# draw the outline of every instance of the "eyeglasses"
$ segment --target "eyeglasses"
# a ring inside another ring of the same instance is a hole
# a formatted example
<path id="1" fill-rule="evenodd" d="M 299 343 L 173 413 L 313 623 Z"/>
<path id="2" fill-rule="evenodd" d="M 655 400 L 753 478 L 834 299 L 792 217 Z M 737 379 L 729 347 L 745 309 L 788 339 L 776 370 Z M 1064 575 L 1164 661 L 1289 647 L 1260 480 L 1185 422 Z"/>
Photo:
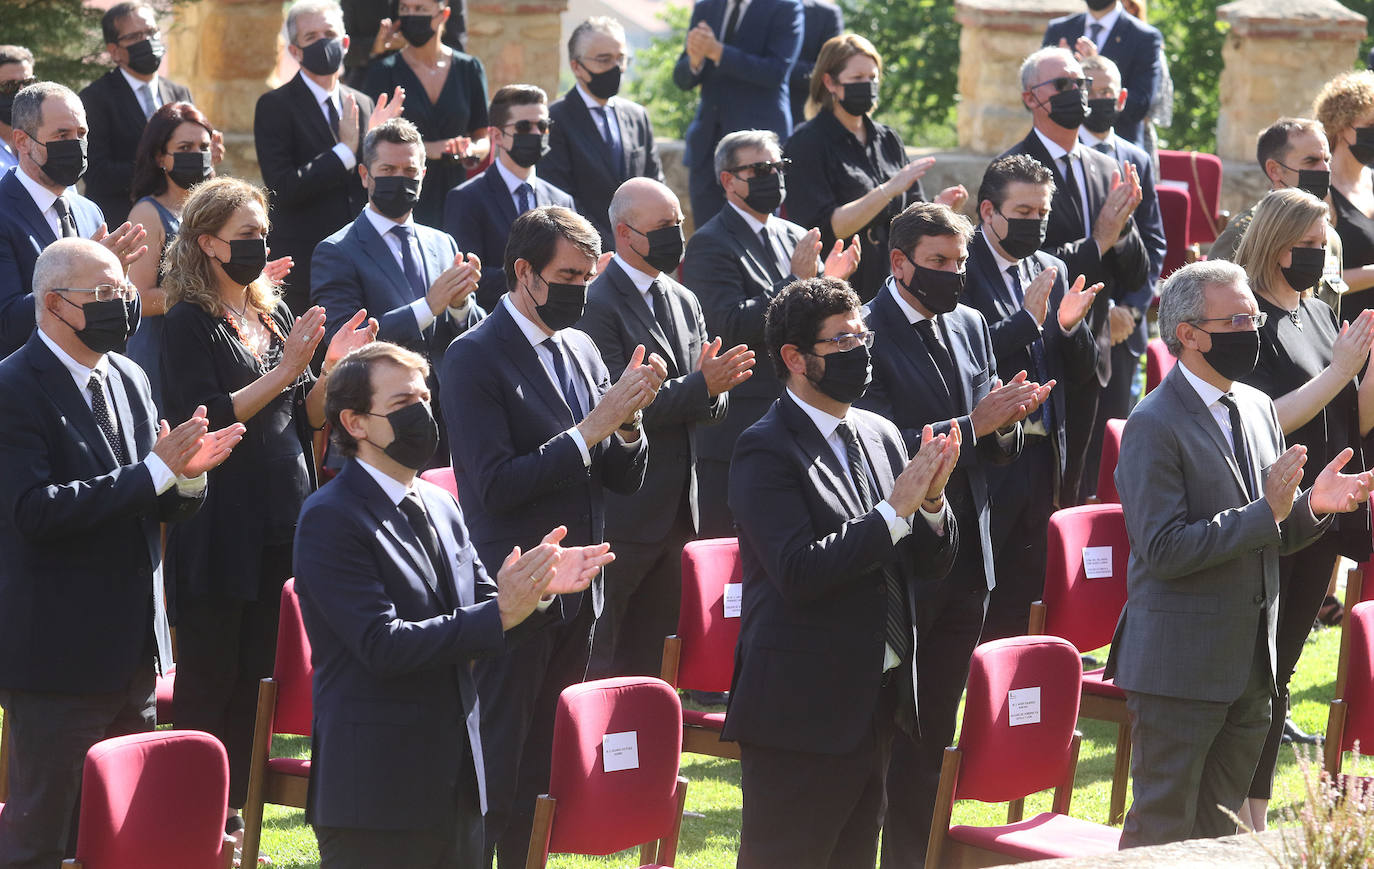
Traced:
<path id="1" fill-rule="evenodd" d="M 21 90 L 31 85 L 35 84 L 38 80 L 34 77 L 10 80 L 0 82 L 0 96 L 6 96 L 13 97 Z"/>
<path id="2" fill-rule="evenodd" d="M 1229 322 L 1236 330 L 1242 330 L 1251 327 L 1258 329 L 1264 326 L 1268 318 L 1267 312 L 1256 314 L 1237 314 L 1226 317 L 1210 318 L 1203 318 L 1187 321 L 1194 324 L 1209 322 Z"/>
<path id="3" fill-rule="evenodd" d="M 791 166 L 793 162 L 788 159 L 782 159 L 777 161 L 767 162 L 759 162 L 737 166 L 724 170 L 736 176 L 746 170 L 752 170 L 755 176 L 773 174 L 783 172 Z"/>
<path id="4" fill-rule="evenodd" d="M 55 292 L 93 294 L 96 300 L 101 302 L 119 300 L 127 302 L 133 300 L 137 294 L 137 289 L 127 282 L 116 285 L 112 284 L 102 284 L 94 288 L 54 288 Z"/>
<path id="5" fill-rule="evenodd" d="M 536 121 L 526 120 L 522 120 L 502 125 L 502 129 L 512 126 L 517 134 L 527 134 L 535 130 L 542 134 L 548 132 L 553 125 L 553 121 L 549 119 L 541 119 Z"/>
<path id="6" fill-rule="evenodd" d="M 124 47 L 128 47 L 146 39 L 152 40 L 160 37 L 160 30 L 156 27 L 129 33 L 118 37 L 117 43 Z"/>
<path id="7" fill-rule="evenodd" d="M 604 69 L 608 69 L 612 66 L 617 66 L 623 70 L 628 70 L 632 63 L 632 55 L 624 53 L 616 54 L 601 54 L 589 57 L 577 57 L 578 61 L 585 66 L 588 61 Z"/>
<path id="8" fill-rule="evenodd" d="M 1057 92 L 1064 92 L 1076 89 L 1084 90 L 1092 88 L 1093 78 L 1062 76 L 1040 82 L 1031 86 L 1030 91 L 1051 83 Z"/>
<path id="9" fill-rule="evenodd" d="M 833 344 L 841 351 L 846 351 L 855 349 L 861 345 L 871 349 L 875 341 L 876 331 L 869 330 L 859 333 L 844 333 L 831 338 L 820 339 L 816 341 L 815 345 L 828 343 Z"/>

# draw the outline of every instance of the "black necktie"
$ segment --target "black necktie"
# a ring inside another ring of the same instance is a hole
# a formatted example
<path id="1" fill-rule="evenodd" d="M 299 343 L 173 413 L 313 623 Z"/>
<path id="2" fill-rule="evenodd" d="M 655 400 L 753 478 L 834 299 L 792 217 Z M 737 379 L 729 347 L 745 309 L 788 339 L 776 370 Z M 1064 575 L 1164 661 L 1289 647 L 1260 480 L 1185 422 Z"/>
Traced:
<path id="1" fill-rule="evenodd" d="M 732 0 L 730 7 L 730 12 L 725 26 L 723 42 L 728 43 L 733 43 L 739 22 L 742 0 Z"/>
<path id="2" fill-rule="evenodd" d="M 785 275 L 779 263 L 777 249 L 774 245 L 772 235 L 767 225 L 759 230 L 759 236 L 764 252 L 765 264 L 774 281 L 781 281 Z"/>
<path id="3" fill-rule="evenodd" d="M 909 617 L 907 611 L 905 590 L 894 571 L 886 566 L 882 566 L 886 595 L 885 640 L 898 657 L 905 660 L 911 651 L 911 637 Z M 867 464 L 857 437 L 847 422 L 841 421 L 837 430 L 845 446 L 848 467 L 851 479 L 859 501 L 865 512 L 873 508 L 874 500 L 868 484 Z"/>
<path id="4" fill-rule="evenodd" d="M 78 237 L 78 232 L 70 206 L 65 197 L 60 196 L 54 201 L 53 206 L 58 215 L 62 238 Z"/>
<path id="5" fill-rule="evenodd" d="M 601 136 L 610 154 L 612 163 L 618 172 L 623 171 L 623 150 L 619 141 L 612 129 L 607 106 L 597 106 L 592 110 L 596 118 Z"/>
<path id="6" fill-rule="evenodd" d="M 933 361 L 937 372 L 940 387 L 949 398 L 950 406 L 957 409 L 958 405 L 955 401 L 953 390 L 945 372 L 954 372 L 954 366 L 952 358 L 935 331 L 935 319 L 926 319 L 916 322 L 915 328 Z"/>
<path id="7" fill-rule="evenodd" d="M 410 240 L 410 230 L 408 226 L 398 225 L 388 231 L 400 242 L 403 270 L 407 281 L 411 288 L 414 299 L 424 298 L 427 294 L 427 287 L 411 249 Z"/>
<path id="8" fill-rule="evenodd" d="M 1089 37 L 1095 44 L 1099 44 L 1099 37 L 1103 28 L 1103 26 L 1099 23 L 1095 22 L 1089 26 Z"/>
<path id="9" fill-rule="evenodd" d="M 1035 381 L 1044 384 L 1048 379 L 1045 368 L 1044 337 L 1037 337 L 1028 346 L 1032 369 L 1029 373 Z M 1013 297 L 1018 304 L 1024 304 L 1024 293 L 1020 278 L 1020 268 L 1017 263 L 1005 269 L 1009 276 L 1013 289 Z M 1052 430 L 1051 408 L 1048 401 L 1027 418 L 1030 422 L 1043 420 L 1047 432 Z"/>
<path id="10" fill-rule="evenodd" d="M 528 182 L 523 182 L 517 189 L 516 203 L 520 214 L 524 214 L 534 208 L 534 199 L 532 187 Z"/>
<path id="11" fill-rule="evenodd" d="M 564 355 L 562 344 L 555 335 L 545 339 L 551 353 L 557 383 L 572 414 L 574 420 L 581 420 L 583 413 L 577 391 Z"/>
<path id="12" fill-rule="evenodd" d="M 657 279 L 650 284 L 650 292 L 653 303 L 653 310 L 654 316 L 668 341 L 674 358 L 680 368 L 682 360 L 678 358 L 680 343 L 680 337 L 675 321 L 669 308 L 665 292 Z"/>
<path id="13" fill-rule="evenodd" d="M 1081 219 L 1081 225 L 1087 227 L 1087 216 L 1083 213 L 1083 200 L 1073 167 L 1072 153 L 1066 153 L 1061 159 L 1063 163 L 1064 185 L 1065 191 L 1072 201 L 1075 212 Z"/>
<path id="14" fill-rule="evenodd" d="M 1094 147 L 1094 149 L 1109 156 L 1112 156 L 1112 148 L 1107 142 L 1103 141 L 1097 143 Z"/>
<path id="15" fill-rule="evenodd" d="M 440 596 L 446 606 L 452 606 L 453 602 L 447 599 L 447 576 L 436 533 L 428 519 L 426 511 L 417 493 L 412 490 L 406 494 L 398 505 L 422 546 L 434 570 L 438 588 L 442 590 Z"/>
<path id="16" fill-rule="evenodd" d="M 325 104 L 326 112 L 330 128 L 333 133 L 336 143 L 339 139 L 340 116 L 332 98 L 325 98 Z M 345 143 L 350 145 L 353 143 Z"/>
<path id="17" fill-rule="evenodd" d="M 126 447 L 113 422 L 111 408 L 107 400 L 101 376 L 98 372 L 93 370 L 87 383 L 91 396 L 91 409 L 97 424 L 121 467 L 131 463 Z"/>
<path id="18" fill-rule="evenodd" d="M 1256 497 L 1249 459 L 1248 443 L 1245 434 L 1238 406 L 1232 394 L 1228 392 L 1223 395 L 1217 400 L 1228 409 L 1232 436 L 1233 452 L 1236 459 L 1237 465 L 1245 485 L 1247 496 L 1252 499 Z"/>

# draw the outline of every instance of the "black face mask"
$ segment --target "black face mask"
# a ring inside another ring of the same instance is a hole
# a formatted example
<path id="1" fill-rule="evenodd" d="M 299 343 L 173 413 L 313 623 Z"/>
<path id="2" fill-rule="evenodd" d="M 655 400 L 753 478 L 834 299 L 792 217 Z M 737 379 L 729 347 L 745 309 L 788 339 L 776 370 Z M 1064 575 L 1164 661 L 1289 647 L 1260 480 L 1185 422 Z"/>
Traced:
<path id="1" fill-rule="evenodd" d="M 916 264 L 907 257 L 908 262 L 912 264 L 914 271 L 911 281 L 901 286 L 912 294 L 922 305 L 934 315 L 945 314 L 955 310 L 964 287 L 966 272 L 951 272 L 927 268 Z"/>
<path id="2" fill-rule="evenodd" d="M 586 85 L 587 89 L 593 96 L 603 100 L 608 99 L 618 94 L 621 85 L 622 73 L 622 68 L 618 65 L 599 73 L 593 73 L 587 69 L 590 78 Z"/>
<path id="3" fill-rule="evenodd" d="M 386 414 L 367 413 L 368 415 L 386 418 L 393 429 L 393 440 L 382 450 L 386 455 L 404 467 L 417 471 L 425 467 L 436 451 L 439 441 L 438 427 L 428 402 L 423 400 Z"/>
<path id="4" fill-rule="evenodd" d="M 550 149 L 548 133 L 515 133 L 511 138 L 511 143 L 506 150 L 512 161 L 519 166 L 527 168 L 536 165 L 542 157 L 548 153 Z"/>
<path id="5" fill-rule="evenodd" d="M 536 313 L 547 328 L 556 332 L 574 325 L 582 316 L 586 304 L 587 286 L 579 284 L 550 283 L 541 276 L 536 276 L 546 284 L 547 294 L 545 303 L 535 305 Z M 526 290 L 533 302 L 533 295 Z"/>
<path id="6" fill-rule="evenodd" d="M 432 15 L 403 15 L 398 17 L 400 22 L 399 28 L 402 35 L 413 47 L 419 47 L 429 42 L 437 32 L 432 23 Z"/>
<path id="7" fill-rule="evenodd" d="M 7 126 L 12 126 L 12 112 L 14 99 L 14 95 L 0 95 L 0 124 Z"/>
<path id="8" fill-rule="evenodd" d="M 1329 192 L 1331 173 L 1327 170 L 1320 170 L 1302 169 L 1297 171 L 1298 180 L 1295 186 L 1299 189 L 1311 194 L 1319 199 L 1325 199 Z"/>
<path id="9" fill-rule="evenodd" d="M 1357 139 L 1349 147 L 1352 156 L 1364 166 L 1374 166 L 1374 126 L 1353 128 Z"/>
<path id="10" fill-rule="evenodd" d="M 188 189 L 197 184 L 209 179 L 213 175 L 212 158 L 211 151 L 197 151 L 172 153 L 173 161 L 173 168 L 167 171 L 168 177 L 181 188 Z"/>
<path id="11" fill-rule="evenodd" d="M 1326 248 L 1294 247 L 1290 249 L 1291 255 L 1291 266 L 1281 268 L 1282 273 L 1291 288 L 1299 292 L 1315 287 L 1325 272 L 1326 256 Z"/>
<path id="12" fill-rule="evenodd" d="M 418 202 L 421 188 L 421 179 L 399 175 L 394 176 L 372 176 L 372 189 L 370 195 L 371 202 L 375 209 L 385 216 L 394 219 L 400 219 L 411 212 Z"/>
<path id="13" fill-rule="evenodd" d="M 144 39 L 128 47 L 128 66 L 135 73 L 142 75 L 150 75 L 157 72 L 165 55 L 165 48 L 160 39 Z"/>
<path id="14" fill-rule="evenodd" d="M 1086 91 L 1081 88 L 1077 88 L 1054 94 L 1048 102 L 1048 114 L 1049 120 L 1059 126 L 1069 129 L 1075 129 L 1082 125 L 1088 113 L 1088 104 Z"/>
<path id="15" fill-rule="evenodd" d="M 1113 5 L 1118 0 L 1085 0 L 1086 4 L 1091 11 L 1102 11 L 1107 9 Z"/>
<path id="16" fill-rule="evenodd" d="M 1090 131 L 1101 135 L 1111 130 L 1118 115 L 1116 98 L 1102 98 L 1088 100 L 1089 113 L 1082 125 Z"/>
<path id="17" fill-rule="evenodd" d="M 757 213 L 769 214 L 775 211 L 784 201 L 786 194 L 785 180 L 781 171 L 761 175 L 757 174 L 747 180 L 748 193 L 744 198 L 745 204 Z"/>
<path id="18" fill-rule="evenodd" d="M 843 96 L 839 101 L 840 106 L 849 114 L 857 117 L 866 114 L 872 110 L 877 102 L 878 82 L 873 80 L 845 83 L 843 87 Z"/>
<path id="19" fill-rule="evenodd" d="M 337 73 L 342 65 L 345 51 L 341 38 L 326 39 L 321 38 L 307 46 L 301 48 L 302 55 L 301 66 L 311 73 L 321 76 L 328 76 Z"/>
<path id="20" fill-rule="evenodd" d="M 74 307 L 82 307 L 85 318 L 85 327 L 81 329 L 72 328 L 77 338 L 93 352 L 100 354 L 114 352 L 123 353 L 127 346 L 127 341 L 137 324 L 131 309 L 131 303 L 118 299 L 88 302 L 85 306 L 79 306 L 64 297 L 60 297 Z M 70 322 L 59 316 L 62 321 L 70 327 Z"/>
<path id="21" fill-rule="evenodd" d="M 1033 218 L 1008 218 L 998 212 L 1007 225 L 1006 234 L 998 240 L 999 245 L 1008 256 L 1017 260 L 1023 259 L 1040 248 L 1044 242 L 1047 233 L 1048 217 L 1043 219 Z"/>
<path id="22" fill-rule="evenodd" d="M 1233 382 L 1248 376 L 1253 370 L 1258 358 L 1260 344 L 1258 331 L 1248 330 L 1237 332 L 1208 332 L 1211 337 L 1211 349 L 1202 354 L 1204 358 L 1221 377 Z"/>
<path id="23" fill-rule="evenodd" d="M 660 272 L 671 272 L 676 269 L 682 260 L 684 249 L 684 241 L 680 225 L 658 228 L 646 233 L 626 224 L 629 229 L 645 238 L 649 244 L 648 253 L 635 252 L 644 258 L 648 265 Z"/>
<path id="24" fill-rule="evenodd" d="M 48 159 L 39 167 L 55 184 L 65 187 L 73 186 L 87 171 L 87 141 L 84 137 L 79 139 L 54 140 L 45 144 Z"/>
<path id="25" fill-rule="evenodd" d="M 239 286 L 247 286 L 260 276 L 267 262 L 267 247 L 265 237 L 254 239 L 234 239 L 230 240 L 220 239 L 230 245 L 230 261 L 219 263 L 226 275 Z"/>
<path id="26" fill-rule="evenodd" d="M 842 404 L 851 404 L 864 395 L 872 378 L 871 357 L 869 348 L 861 344 L 849 350 L 822 356 L 809 354 L 823 360 L 824 371 L 821 377 L 813 379 L 808 365 L 807 377 L 821 393 Z"/>

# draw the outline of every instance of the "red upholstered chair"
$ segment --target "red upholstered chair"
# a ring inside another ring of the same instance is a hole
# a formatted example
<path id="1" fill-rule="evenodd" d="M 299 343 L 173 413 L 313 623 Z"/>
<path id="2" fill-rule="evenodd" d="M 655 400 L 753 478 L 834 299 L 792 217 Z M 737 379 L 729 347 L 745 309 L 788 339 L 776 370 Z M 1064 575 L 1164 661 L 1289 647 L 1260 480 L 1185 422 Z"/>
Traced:
<path id="1" fill-rule="evenodd" d="M 1217 238 L 1225 227 L 1230 216 L 1219 208 L 1222 183 L 1222 164 L 1220 158 L 1213 154 L 1191 151 L 1160 150 L 1158 154 L 1160 179 L 1187 183 L 1192 201 L 1188 228 L 1190 244 L 1197 243 L 1209 244 Z"/>
<path id="2" fill-rule="evenodd" d="M 309 643 L 302 620 L 299 601 L 294 589 L 294 579 L 288 579 L 282 590 L 278 635 L 273 679 L 261 679 L 246 798 L 242 813 L 245 829 L 242 853 L 243 866 L 255 866 L 259 853 L 264 802 L 304 809 L 309 785 L 310 759 L 271 758 L 272 737 L 276 734 L 310 736 L 313 715 L 312 686 L 313 669 Z"/>
<path id="3" fill-rule="evenodd" d="M 1120 499 L 1115 485 L 1114 474 L 1119 458 L 1121 441 L 1125 423 L 1124 419 L 1108 419 L 1106 425 L 1100 464 L 1096 498 L 1098 503 L 1119 503 Z"/>
<path id="4" fill-rule="evenodd" d="M 549 792 L 537 798 L 526 869 L 542 869 L 551 853 L 607 855 L 639 845 L 643 868 L 673 866 L 676 854 L 688 782 L 678 774 L 681 749 L 680 702 L 673 688 L 657 678 L 638 676 L 593 681 L 569 686 L 560 696 L 555 719 Z M 620 767 L 608 770 L 607 754 L 613 739 L 620 748 L 613 753 Z M 625 751 L 627 743 L 635 750 Z"/>
<path id="5" fill-rule="evenodd" d="M 973 654 L 958 746 L 946 748 L 926 858 L 926 867 L 989 866 L 1062 857 L 1084 857 L 1118 850 L 1120 830 L 1068 816 L 1081 737 L 1075 729 L 1079 708 L 1080 657 L 1076 649 L 1064 639 L 1045 636 L 1026 636 L 997 640 L 978 646 Z M 955 799 L 1010 803 L 1007 824 L 993 827 L 949 826 Z M 1026 820 L 1022 818 L 1024 797 L 1053 787 L 1053 810 Z"/>
<path id="6" fill-rule="evenodd" d="M 662 679 L 675 688 L 713 692 L 728 691 L 733 673 L 735 648 L 739 633 L 740 618 L 724 616 L 724 598 L 727 584 L 741 583 L 742 571 L 736 537 L 690 541 L 682 553 L 682 590 L 678 634 L 665 638 L 662 671 Z M 738 744 L 719 740 L 725 714 L 683 708 L 683 751 L 735 759 L 740 757 Z"/>
<path id="7" fill-rule="evenodd" d="M 205 732 L 185 730 L 142 733 L 104 740 L 91 747 L 85 759 L 76 858 L 64 861 L 63 865 L 91 869 L 225 869 L 233 864 L 234 840 L 223 833 L 228 793 L 228 757 L 220 741 Z"/>
<path id="8" fill-rule="evenodd" d="M 454 472 L 451 467 L 441 467 L 424 471 L 419 475 L 422 479 L 439 486 L 447 491 L 458 501 L 459 496 Z"/>
<path id="9" fill-rule="evenodd" d="M 1192 197 L 1187 189 L 1165 185 L 1157 185 L 1156 190 L 1162 223 L 1166 239 L 1166 252 L 1161 273 L 1161 279 L 1186 264 L 1189 245 L 1189 222 L 1192 205 Z"/>
<path id="10" fill-rule="evenodd" d="M 1082 654 L 1110 643 L 1127 596 L 1126 577 L 1130 548 L 1120 504 L 1100 504 L 1058 510 L 1051 518 L 1048 534 L 1048 555 L 1043 599 L 1032 604 L 1029 619 L 1029 634 L 1046 634 L 1065 639 Z M 1116 723 L 1118 730 L 1109 817 L 1110 823 L 1119 823 L 1124 816 L 1131 753 L 1130 728 L 1124 693 L 1112 681 L 1103 679 L 1101 668 L 1081 674 L 1080 717 Z M 1085 547 L 1110 547 L 1110 576 L 1088 579 L 1084 551 Z"/>
<path id="11" fill-rule="evenodd" d="M 171 724 L 173 720 L 173 702 L 175 678 L 175 663 L 163 674 L 158 676 L 156 680 L 156 717 L 159 725 Z"/>
<path id="12" fill-rule="evenodd" d="M 1348 660 L 1344 686 L 1338 687 L 1337 698 L 1331 702 L 1324 748 L 1324 769 L 1334 777 L 1341 773 L 1343 752 L 1354 749 L 1357 741 L 1364 755 L 1374 754 L 1374 739 L 1374 601 L 1363 601 L 1346 610 L 1342 622 L 1344 631 L 1350 636 Z"/>
<path id="13" fill-rule="evenodd" d="M 1146 350 L 1146 393 L 1150 392 L 1159 385 L 1177 363 L 1176 359 L 1161 339 L 1153 339 L 1148 342 Z"/>
<path id="14" fill-rule="evenodd" d="M 7 716 L 0 720 L 0 807 L 8 800 L 9 739 L 9 721 Z"/>

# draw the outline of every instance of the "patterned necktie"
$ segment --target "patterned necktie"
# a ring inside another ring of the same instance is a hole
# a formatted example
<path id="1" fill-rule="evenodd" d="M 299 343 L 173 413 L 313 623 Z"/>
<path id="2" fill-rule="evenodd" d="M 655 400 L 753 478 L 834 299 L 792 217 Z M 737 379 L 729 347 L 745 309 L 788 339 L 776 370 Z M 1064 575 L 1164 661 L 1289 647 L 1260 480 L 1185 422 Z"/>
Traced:
<path id="1" fill-rule="evenodd" d="M 524 214 L 534 208 L 534 199 L 532 187 L 528 182 L 522 182 L 516 190 L 516 203 L 520 214 Z"/>
<path id="2" fill-rule="evenodd" d="M 76 237 L 79 235 L 70 206 L 64 196 L 60 196 L 53 202 L 53 208 L 57 212 L 62 238 Z"/>
<path id="3" fill-rule="evenodd" d="M 91 409 L 97 424 L 121 467 L 130 464 L 130 459 L 125 445 L 114 424 L 110 406 L 107 400 L 101 375 L 98 371 L 93 370 L 87 383 L 91 398 Z"/>
<path id="4" fill-rule="evenodd" d="M 572 414 L 574 420 L 582 420 L 583 413 L 577 391 L 568 366 L 561 341 L 555 335 L 549 337 L 545 342 L 551 351 L 556 381 Z"/>
<path id="5" fill-rule="evenodd" d="M 404 273 L 413 294 L 413 298 L 417 300 L 427 295 L 427 287 L 417 264 L 410 245 L 410 227 L 403 225 L 397 225 L 388 231 L 399 241 Z"/>
<path id="6" fill-rule="evenodd" d="M 1048 379 L 1045 364 L 1044 342 L 1043 337 L 1036 337 L 1028 346 L 1033 371 L 1029 372 L 1030 376 L 1039 383 L 1045 383 Z M 1024 305 L 1024 293 L 1020 277 L 1020 265 L 1014 264 L 1005 270 L 1010 278 L 1015 302 Z M 1047 431 L 1052 430 L 1051 407 L 1048 401 L 1027 417 L 1028 421 L 1033 422 L 1043 420 Z"/>
<path id="7" fill-rule="evenodd" d="M 145 83 L 138 88 L 138 98 L 146 119 L 150 117 L 157 109 L 149 84 Z"/>

